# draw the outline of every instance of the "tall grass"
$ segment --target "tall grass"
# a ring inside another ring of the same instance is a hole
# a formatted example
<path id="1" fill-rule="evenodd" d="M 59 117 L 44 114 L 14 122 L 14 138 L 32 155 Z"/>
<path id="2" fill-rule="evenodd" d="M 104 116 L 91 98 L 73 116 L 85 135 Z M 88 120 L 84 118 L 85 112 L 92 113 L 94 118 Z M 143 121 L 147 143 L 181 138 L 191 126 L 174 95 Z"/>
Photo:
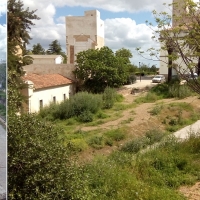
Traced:
<path id="1" fill-rule="evenodd" d="M 193 134 L 186 141 L 180 142 L 173 137 L 169 138 L 158 147 L 150 150 L 145 153 L 134 156 L 130 153 L 126 153 L 123 151 L 117 151 L 107 157 L 99 156 L 91 162 L 84 165 L 76 172 L 76 181 L 74 184 L 77 182 L 83 186 L 82 190 L 73 190 L 74 197 L 80 196 L 79 199 L 122 200 L 130 199 L 139 200 L 141 199 L 146 200 L 153 200 L 157 199 L 168 200 L 181 200 L 186 199 L 184 196 L 177 192 L 177 188 L 182 185 L 191 184 L 200 179 L 200 164 L 199 159 L 200 154 L 199 150 L 200 144 L 200 135 Z"/>

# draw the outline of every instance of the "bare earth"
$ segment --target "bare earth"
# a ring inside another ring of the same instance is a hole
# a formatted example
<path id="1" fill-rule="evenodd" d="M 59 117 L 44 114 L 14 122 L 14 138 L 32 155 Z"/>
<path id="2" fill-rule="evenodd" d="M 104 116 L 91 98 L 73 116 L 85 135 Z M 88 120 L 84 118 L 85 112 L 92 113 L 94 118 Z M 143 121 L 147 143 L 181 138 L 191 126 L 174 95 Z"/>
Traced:
<path id="1" fill-rule="evenodd" d="M 110 129 L 119 127 L 123 122 L 124 121 L 128 119 L 133 118 L 133 120 L 131 120 L 125 125 L 129 127 L 130 127 L 130 132 L 129 139 L 133 138 L 133 137 L 141 135 L 146 131 L 153 128 L 158 128 L 158 127 L 162 129 L 162 125 L 156 118 L 151 115 L 150 116 L 149 110 L 156 104 L 154 103 L 145 103 L 140 105 L 135 108 L 129 109 L 124 111 L 121 117 L 113 121 L 110 121 L 101 125 L 99 125 L 96 127 L 82 127 L 81 130 L 86 131 L 88 131 L 96 129 Z M 124 140 L 119 142 L 121 143 L 116 146 L 110 146 L 112 147 L 107 146 L 101 149 L 97 150 L 91 150 L 85 152 L 80 156 L 86 160 L 91 160 L 94 156 L 95 155 L 107 155 L 111 153 L 113 151 L 117 149 L 126 142 L 128 140 Z M 197 182 L 194 186 L 188 187 L 190 186 L 185 186 L 180 188 L 179 191 L 186 196 L 188 200 L 200 200 L 200 182 Z M 199 110 L 200 110 L 200 100 L 196 97 L 187 97 L 189 98 L 182 99 L 180 100 L 170 99 L 160 100 L 164 103 L 179 102 L 185 102 L 189 103 L 193 105 Z M 143 95 L 141 94 L 146 92 L 145 91 L 137 94 L 131 94 L 131 87 L 127 87 L 123 89 L 118 92 L 123 95 L 125 97 L 125 101 L 128 103 L 132 103 L 134 100 L 138 95 Z"/>

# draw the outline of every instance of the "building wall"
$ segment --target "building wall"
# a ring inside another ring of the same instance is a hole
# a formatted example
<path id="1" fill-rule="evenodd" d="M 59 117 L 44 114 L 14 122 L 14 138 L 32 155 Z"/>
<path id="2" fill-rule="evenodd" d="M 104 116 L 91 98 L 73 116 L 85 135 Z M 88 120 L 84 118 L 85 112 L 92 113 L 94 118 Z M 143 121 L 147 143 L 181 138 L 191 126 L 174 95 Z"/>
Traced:
<path id="1" fill-rule="evenodd" d="M 104 23 L 100 18 L 100 12 L 96 10 L 91 10 L 89 11 L 85 11 L 85 12 L 84 16 L 67 16 L 66 19 L 66 43 L 67 57 L 67 61 L 69 64 L 73 64 L 75 62 L 76 58 L 76 54 L 83 50 L 100 48 L 104 46 Z"/>
<path id="2" fill-rule="evenodd" d="M 52 88 L 46 88 L 39 90 L 33 90 L 33 92 L 28 92 L 33 94 L 30 97 L 29 95 L 28 103 L 27 101 L 28 107 L 27 108 L 29 113 L 39 112 L 41 105 L 41 101 L 43 107 L 48 105 L 52 102 L 54 102 L 54 98 L 55 96 L 56 103 L 62 102 L 64 99 L 64 94 L 66 99 L 69 99 L 69 97 L 73 91 L 73 85 L 66 85 L 68 86 L 63 86 Z M 30 88 L 29 90 L 31 90 Z"/>
<path id="3" fill-rule="evenodd" d="M 61 56 L 58 56 L 58 57 L 54 59 L 55 58 L 34 58 L 33 60 L 33 64 L 62 64 L 63 62 L 63 60 Z"/>
<path id="4" fill-rule="evenodd" d="M 60 74 L 70 79 L 75 80 L 75 77 L 73 71 L 75 70 L 75 66 L 72 64 L 58 64 L 60 65 L 54 64 L 30 64 L 32 65 L 27 65 L 23 67 L 27 74 L 28 73 L 45 74 L 56 74 L 54 73 Z"/>
<path id="5" fill-rule="evenodd" d="M 168 52 L 164 50 L 161 49 L 160 52 L 160 66 L 159 73 L 166 76 L 167 78 L 168 74 Z M 187 74 L 189 73 L 189 69 L 187 65 L 186 65 L 181 56 L 177 59 L 178 60 L 173 61 L 173 65 L 175 65 L 177 66 L 177 70 L 182 74 Z M 190 57 L 190 59 L 191 59 L 193 63 L 197 63 L 198 62 L 197 58 L 193 57 L 194 58 Z M 172 69 L 172 75 L 177 75 L 177 73 L 175 69 Z M 186 53 L 187 52 L 188 54 L 189 50 L 190 49 L 185 47 L 185 52 L 183 49 L 182 51 Z M 181 32 L 180 37 L 184 35 L 185 34 L 187 33 L 182 33 Z M 163 44 L 164 46 L 164 43 L 161 42 L 161 48 Z M 178 40 L 179 44 L 180 43 L 183 42 Z M 195 73 L 195 68 L 193 70 Z"/>

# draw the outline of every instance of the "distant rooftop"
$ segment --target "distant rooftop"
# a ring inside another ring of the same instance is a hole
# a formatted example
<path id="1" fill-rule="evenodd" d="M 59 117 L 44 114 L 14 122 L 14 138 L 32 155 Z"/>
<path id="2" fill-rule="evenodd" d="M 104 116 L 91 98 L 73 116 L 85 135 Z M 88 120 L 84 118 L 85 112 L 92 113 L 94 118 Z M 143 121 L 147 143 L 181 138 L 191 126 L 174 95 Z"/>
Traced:
<path id="1" fill-rule="evenodd" d="M 31 73 L 26 75 L 22 78 L 26 81 L 30 81 L 33 82 L 34 86 L 35 89 L 39 89 L 58 86 L 64 85 L 67 85 L 73 83 L 73 81 L 72 80 L 65 77 L 59 74 L 44 74 L 42 75 Z"/>

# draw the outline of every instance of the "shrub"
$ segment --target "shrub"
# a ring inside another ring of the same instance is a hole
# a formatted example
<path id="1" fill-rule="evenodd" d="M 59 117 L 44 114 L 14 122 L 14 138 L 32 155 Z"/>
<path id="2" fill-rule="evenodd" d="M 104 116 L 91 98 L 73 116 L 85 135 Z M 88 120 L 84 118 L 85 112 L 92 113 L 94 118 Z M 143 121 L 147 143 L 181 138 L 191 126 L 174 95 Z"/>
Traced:
<path id="1" fill-rule="evenodd" d="M 85 92 L 80 92 L 78 93 L 70 98 L 71 99 L 66 100 L 59 104 L 59 105 L 53 114 L 55 120 L 56 118 L 63 119 L 68 119 L 75 116 L 79 117 L 80 115 L 80 119 L 82 119 L 87 122 L 88 120 L 91 121 L 91 115 L 88 113 L 96 113 L 102 106 L 102 96 L 98 94 L 93 94 Z"/>
<path id="2" fill-rule="evenodd" d="M 70 140 L 70 141 L 67 145 L 67 149 L 68 147 L 70 151 L 72 151 L 79 152 L 87 149 L 88 148 L 88 144 L 86 143 L 84 139 L 78 138 L 76 139 L 74 139 Z"/>
<path id="3" fill-rule="evenodd" d="M 93 136 L 90 138 L 89 137 L 88 144 L 92 147 L 98 149 L 99 149 L 103 148 L 104 144 L 104 140 L 103 136 L 95 136 L 97 135 Z"/>
<path id="4" fill-rule="evenodd" d="M 146 147 L 149 142 L 147 138 L 145 137 L 141 137 L 143 138 L 137 138 L 129 142 L 122 146 L 121 151 L 127 152 L 130 153 L 136 153 L 140 151 L 142 149 Z"/>
<path id="5" fill-rule="evenodd" d="M 125 134 L 123 129 L 113 129 L 115 130 L 110 130 L 105 133 L 105 136 L 115 141 L 119 141 L 125 139 Z"/>
<path id="6" fill-rule="evenodd" d="M 161 131 L 162 130 L 157 129 L 152 129 L 148 130 L 145 134 L 145 136 L 148 140 L 147 139 L 148 143 L 148 144 L 152 145 L 153 144 L 156 142 L 160 142 L 161 140 L 165 135 L 166 134 Z"/>
<path id="7" fill-rule="evenodd" d="M 62 143 L 58 136 L 59 136 L 60 131 L 49 124 L 43 122 L 34 115 L 25 115 L 23 114 L 19 116 L 10 113 L 8 119 L 9 126 L 8 127 L 8 169 L 9 173 L 8 182 L 8 195 L 9 199 L 24 199 L 28 200 L 35 199 L 70 199 L 69 194 L 72 186 L 69 178 L 72 174 L 72 167 L 69 158 L 69 153 Z"/>
<path id="8" fill-rule="evenodd" d="M 181 85 L 176 83 L 174 84 L 170 84 L 169 87 L 169 97 L 178 98 L 185 98 L 191 95 L 192 93 L 188 86 L 186 85 Z"/>
<path id="9" fill-rule="evenodd" d="M 82 122 L 92 122 L 93 120 L 93 114 L 88 110 L 86 110 L 82 112 L 78 117 L 78 119 Z"/>
<path id="10" fill-rule="evenodd" d="M 103 94 L 103 108 L 110 109 L 108 108 L 112 108 L 116 99 L 116 90 L 114 88 L 106 87 Z"/>
<path id="11" fill-rule="evenodd" d="M 158 115 L 161 111 L 163 107 L 162 105 L 157 105 L 151 110 L 150 111 L 151 115 Z"/>

